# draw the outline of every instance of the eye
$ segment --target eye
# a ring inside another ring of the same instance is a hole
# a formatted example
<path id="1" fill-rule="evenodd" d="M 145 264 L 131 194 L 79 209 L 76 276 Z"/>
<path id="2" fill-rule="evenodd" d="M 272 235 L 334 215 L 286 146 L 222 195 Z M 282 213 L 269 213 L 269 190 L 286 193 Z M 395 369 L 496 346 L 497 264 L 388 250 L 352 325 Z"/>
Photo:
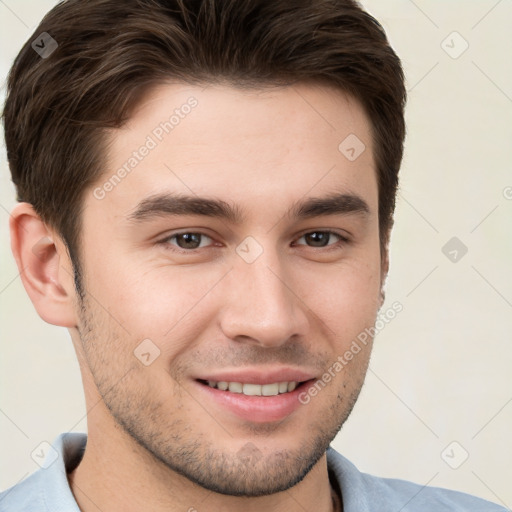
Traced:
<path id="1" fill-rule="evenodd" d="M 310 247 L 320 247 L 320 248 L 329 246 L 342 245 L 345 243 L 348 243 L 348 239 L 337 233 L 332 231 L 315 231 L 304 234 L 297 240 L 305 239 L 307 243 L 311 244 Z M 334 243 L 329 244 L 329 242 L 333 236 L 339 239 L 338 244 Z"/>
<path id="2" fill-rule="evenodd" d="M 212 239 L 203 233 L 195 232 L 185 232 L 172 235 L 159 242 L 165 245 L 169 244 L 175 246 L 179 249 L 182 249 L 184 252 L 191 251 L 207 246 L 209 244 L 202 244 L 202 241 L 205 239 L 212 241 Z M 175 240 L 176 241 L 176 245 L 171 242 Z"/>
<path id="3" fill-rule="evenodd" d="M 213 239 L 205 234 L 200 232 L 184 232 L 180 233 L 176 233 L 161 240 L 158 243 L 171 250 L 184 253 L 190 253 L 196 250 L 210 246 Z M 298 240 L 304 239 L 309 247 L 318 248 L 328 247 L 333 249 L 337 248 L 350 241 L 341 235 L 333 231 L 313 231 L 303 234 Z M 338 243 L 329 243 L 333 237 L 338 239 Z M 306 245 L 299 242 L 298 245 Z"/>

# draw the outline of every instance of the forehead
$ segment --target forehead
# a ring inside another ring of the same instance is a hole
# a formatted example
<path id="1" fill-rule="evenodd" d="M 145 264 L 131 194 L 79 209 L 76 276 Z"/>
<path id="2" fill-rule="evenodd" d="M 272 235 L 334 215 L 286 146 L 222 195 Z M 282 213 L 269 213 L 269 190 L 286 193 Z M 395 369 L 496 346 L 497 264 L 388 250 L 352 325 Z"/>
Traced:
<path id="1" fill-rule="evenodd" d="M 339 90 L 324 85 L 302 84 L 287 87 L 244 90 L 224 85 L 194 86 L 183 84 L 165 84 L 154 88 L 144 99 L 124 126 L 109 133 L 109 147 L 104 174 L 93 188 L 102 190 L 100 201 L 91 194 L 86 199 L 86 206 L 93 206 L 96 211 L 118 218 L 127 218 L 135 206 L 148 197 L 164 192 L 203 196 L 214 196 L 239 205 L 244 213 L 258 203 L 260 216 L 276 214 L 278 208 L 308 195 L 313 197 L 335 192 L 363 195 L 372 209 L 376 208 L 377 190 L 370 122 L 359 103 Z"/>

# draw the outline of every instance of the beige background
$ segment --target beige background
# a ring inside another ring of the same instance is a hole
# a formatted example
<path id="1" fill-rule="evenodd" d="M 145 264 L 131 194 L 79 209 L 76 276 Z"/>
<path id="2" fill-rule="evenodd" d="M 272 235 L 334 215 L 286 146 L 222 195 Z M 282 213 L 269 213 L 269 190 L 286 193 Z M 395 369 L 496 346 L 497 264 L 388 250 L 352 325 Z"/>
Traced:
<path id="1" fill-rule="evenodd" d="M 365 472 L 465 491 L 512 507 L 512 380 L 511 373 L 512 351 L 512 100 L 512 39 L 510 28 L 512 1 L 364 0 L 363 5 L 383 24 L 394 47 L 404 62 L 408 83 L 408 136 L 391 251 L 391 267 L 384 310 L 399 300 L 404 310 L 379 333 L 365 387 L 350 419 L 334 442 L 334 446 Z M 62 431 L 86 431 L 85 408 L 78 366 L 67 331 L 44 323 L 36 313 L 23 288 L 9 246 L 8 215 L 15 202 L 2 139 L 0 211 L 0 304 L 1 310 L 0 489 L 5 489 L 39 467 L 29 456 L 43 440 L 50 442 Z M 44 0 L 7 0 L 0 2 L 2 97 L 7 69 L 24 41 L 30 37 L 43 15 L 55 2 Z M 457 237 L 469 251 L 454 264 L 441 250 L 452 237 Z"/>

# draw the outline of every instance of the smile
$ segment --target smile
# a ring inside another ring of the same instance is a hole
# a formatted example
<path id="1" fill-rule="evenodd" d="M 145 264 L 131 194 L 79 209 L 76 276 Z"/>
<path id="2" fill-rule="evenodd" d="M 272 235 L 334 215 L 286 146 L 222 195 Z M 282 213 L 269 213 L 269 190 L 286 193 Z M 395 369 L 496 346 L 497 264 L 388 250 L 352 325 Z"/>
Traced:
<path id="1" fill-rule="evenodd" d="M 300 383 L 295 381 L 285 382 L 278 382 L 259 385 L 261 384 L 234 382 L 219 381 L 219 382 L 208 380 L 209 381 L 200 380 L 202 383 L 214 388 L 224 391 L 228 391 L 232 393 L 237 393 L 249 396 L 273 396 L 294 391 Z"/>

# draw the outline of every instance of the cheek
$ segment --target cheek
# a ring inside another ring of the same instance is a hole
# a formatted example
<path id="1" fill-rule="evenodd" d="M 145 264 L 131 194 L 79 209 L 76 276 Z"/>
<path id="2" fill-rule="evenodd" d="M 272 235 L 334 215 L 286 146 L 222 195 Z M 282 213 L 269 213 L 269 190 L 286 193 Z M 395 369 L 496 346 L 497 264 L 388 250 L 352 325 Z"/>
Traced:
<path id="1" fill-rule="evenodd" d="M 161 265 L 148 268 L 147 262 L 135 261 L 125 258 L 121 264 L 111 248 L 89 253 L 90 269 L 86 275 L 92 297 L 117 321 L 111 327 L 119 331 L 119 336 L 135 346 L 146 339 L 152 340 L 165 355 L 171 358 L 192 347 L 210 325 L 212 329 L 216 314 L 223 303 L 221 299 L 225 283 L 222 279 L 226 272 L 226 267 L 219 265 L 167 268 Z M 312 332 L 321 330 L 326 339 L 333 339 L 339 352 L 367 327 L 373 324 L 377 313 L 380 287 L 380 262 L 377 250 L 359 253 L 336 264 L 323 264 L 308 262 L 293 266 L 291 261 L 285 275 L 287 283 L 296 296 L 294 300 L 297 308 L 302 308 L 310 320 Z"/>
<path id="2" fill-rule="evenodd" d="M 215 313 L 215 308 L 219 306 L 217 285 L 225 273 L 225 269 L 217 267 L 202 272 L 196 267 L 185 267 L 175 268 L 155 267 L 148 271 L 146 266 L 126 263 L 121 267 L 110 266 L 113 270 L 107 273 L 104 269 L 95 276 L 96 283 L 101 283 L 101 289 L 97 290 L 97 300 L 109 305 L 108 311 L 118 322 L 113 326 L 125 340 L 135 346 L 146 339 L 151 340 L 166 357 L 174 357 L 185 349 L 191 348 Z M 216 294 L 210 293 L 216 288 Z"/>
<path id="3" fill-rule="evenodd" d="M 367 327 L 373 325 L 380 305 L 379 301 L 380 293 L 380 262 L 369 263 L 353 262 L 340 265 L 338 269 L 321 272 L 316 272 L 314 281 L 303 282 L 304 296 L 304 302 L 325 325 L 326 335 L 330 338 L 334 337 L 341 346 L 348 343 Z"/>

